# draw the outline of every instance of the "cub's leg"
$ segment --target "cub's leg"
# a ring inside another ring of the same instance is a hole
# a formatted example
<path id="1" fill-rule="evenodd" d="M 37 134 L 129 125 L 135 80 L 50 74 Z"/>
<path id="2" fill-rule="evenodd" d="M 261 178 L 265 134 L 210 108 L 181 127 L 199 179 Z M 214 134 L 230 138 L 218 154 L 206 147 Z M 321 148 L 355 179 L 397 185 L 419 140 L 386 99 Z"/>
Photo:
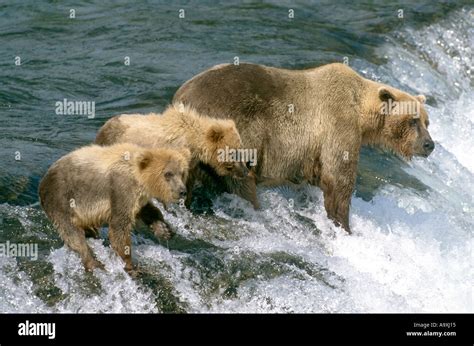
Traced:
<path id="1" fill-rule="evenodd" d="M 136 215 L 139 211 L 137 207 L 139 196 L 137 195 L 138 187 L 137 183 L 128 177 L 117 174 L 112 176 L 110 186 L 111 190 L 109 230 L 109 237 L 110 243 L 115 252 L 125 261 L 125 270 L 130 273 L 133 270 L 131 244 L 131 232 L 136 219 Z"/>
<path id="2" fill-rule="evenodd" d="M 142 207 L 137 215 L 137 218 L 141 219 L 154 233 L 156 237 L 160 239 L 167 240 L 171 238 L 175 233 L 172 229 L 170 225 L 165 221 L 163 215 L 159 209 L 150 202 L 149 202 L 143 207 Z"/>
<path id="3" fill-rule="evenodd" d="M 75 226 L 68 219 L 64 219 L 57 223 L 58 229 L 61 237 L 67 246 L 80 255 L 82 262 L 84 266 L 87 271 L 91 271 L 96 268 L 104 269 L 104 265 L 94 257 L 92 251 L 86 241 L 85 230 Z"/>

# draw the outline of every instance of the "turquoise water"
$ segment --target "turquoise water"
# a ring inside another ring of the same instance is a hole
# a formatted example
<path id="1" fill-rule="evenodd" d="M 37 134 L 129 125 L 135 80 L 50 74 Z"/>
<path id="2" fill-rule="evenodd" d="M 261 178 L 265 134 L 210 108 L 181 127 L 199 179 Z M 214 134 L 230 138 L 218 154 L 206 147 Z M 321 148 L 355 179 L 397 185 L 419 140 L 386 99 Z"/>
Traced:
<path id="1" fill-rule="evenodd" d="M 262 2 L 220 2 L 190 1 L 173 3 L 146 1 L 133 2 L 71 1 L 14 1 L 0 4 L 0 242 L 38 243 L 39 259 L 0 257 L 0 312 L 32 311 L 197 312 L 215 311 L 250 312 L 473 311 L 470 274 L 474 195 L 472 51 L 474 44 L 473 7 L 466 1 L 435 3 L 430 1 L 385 3 L 368 1 Z M 177 229 L 178 236 L 166 244 L 157 244 L 146 231 L 134 234 L 134 256 L 146 272 L 139 279 L 129 279 L 107 244 L 107 229 L 102 230 L 102 239 L 89 241 L 108 271 L 85 274 L 77 256 L 66 249 L 38 206 L 37 185 L 51 163 L 69 151 L 91 142 L 100 126 L 115 113 L 163 111 L 180 85 L 197 73 L 218 63 L 232 62 L 236 55 L 242 61 L 291 68 L 311 67 L 348 58 L 350 66 L 363 75 L 415 94 L 425 93 L 436 150 L 428 159 L 416 159 L 409 163 L 374 149 L 363 149 L 351 217 L 354 236 L 348 236 L 326 219 L 320 190 L 314 187 L 259 189 L 263 210 L 255 211 L 244 201 L 232 195 L 215 196 L 204 214 L 173 208 L 165 215 Z M 94 119 L 81 115 L 56 115 L 55 103 L 64 99 L 96 102 Z M 288 9 L 294 9 L 294 19 L 288 18 Z M 179 10 L 184 8 L 185 18 L 179 19 Z M 398 9 L 404 9 L 403 18 L 398 18 Z M 70 9 L 75 9 L 75 18 L 70 18 Z M 16 56 L 22 63 L 15 66 Z"/>

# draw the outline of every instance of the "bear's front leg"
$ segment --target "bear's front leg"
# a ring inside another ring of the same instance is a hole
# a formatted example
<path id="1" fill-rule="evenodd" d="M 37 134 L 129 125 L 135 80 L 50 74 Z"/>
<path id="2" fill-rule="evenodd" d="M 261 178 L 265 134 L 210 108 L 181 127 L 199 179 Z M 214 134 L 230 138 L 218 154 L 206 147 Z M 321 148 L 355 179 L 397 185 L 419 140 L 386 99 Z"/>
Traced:
<path id="1" fill-rule="evenodd" d="M 344 230 L 350 234 L 352 233 L 349 224 L 349 217 L 350 201 L 352 192 L 348 193 L 346 189 L 342 188 L 336 188 L 332 187 L 323 189 L 324 195 L 324 203 L 328 218 L 330 218 L 334 222 L 336 226 L 341 226 Z"/>
<path id="2" fill-rule="evenodd" d="M 140 198 L 138 191 L 138 185 L 136 181 L 125 174 L 118 172 L 110 175 L 110 203 L 109 238 L 111 246 L 115 251 L 125 262 L 125 270 L 130 273 L 133 269 L 132 260 L 131 237 L 131 232 L 136 220 L 137 210 L 137 204 Z"/>
<path id="3" fill-rule="evenodd" d="M 328 216 L 336 225 L 344 228 L 344 230 L 351 234 L 349 222 L 349 213 L 351 198 L 354 188 L 356 176 L 358 157 L 358 152 L 353 152 L 343 151 L 342 153 L 330 156 L 332 158 L 323 162 L 320 179 L 320 187 L 323 191 L 324 197 L 324 205 Z"/>
<path id="4" fill-rule="evenodd" d="M 131 243 L 131 232 L 133 225 L 134 220 L 130 217 L 126 215 L 120 215 L 112 215 L 111 221 L 109 225 L 109 239 L 112 247 L 117 254 L 122 258 L 125 263 L 125 269 L 128 273 L 133 270 L 132 258 Z"/>
<path id="5" fill-rule="evenodd" d="M 150 202 L 149 202 L 143 207 L 142 207 L 137 215 L 146 225 L 150 227 L 154 234 L 158 239 L 165 240 L 169 240 L 175 233 L 172 229 L 170 225 L 165 221 L 163 215 L 159 209 Z"/>

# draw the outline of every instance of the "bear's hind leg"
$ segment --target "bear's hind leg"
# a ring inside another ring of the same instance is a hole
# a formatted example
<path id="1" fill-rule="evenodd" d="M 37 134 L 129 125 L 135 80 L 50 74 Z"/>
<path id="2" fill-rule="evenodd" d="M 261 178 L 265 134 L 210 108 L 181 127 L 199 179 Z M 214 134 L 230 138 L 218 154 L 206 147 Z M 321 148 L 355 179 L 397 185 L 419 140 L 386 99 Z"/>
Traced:
<path id="1" fill-rule="evenodd" d="M 351 231 L 349 221 L 349 212 L 352 193 L 354 189 L 355 181 L 356 177 L 357 161 L 342 160 L 340 161 L 332 162 L 334 166 L 323 165 L 320 180 L 320 186 L 323 191 L 324 197 L 324 204 L 328 217 L 338 226 L 342 226 L 350 235 Z"/>
<path id="2" fill-rule="evenodd" d="M 323 190 L 324 198 L 324 205 L 328 216 L 337 226 L 341 226 L 350 234 L 351 232 L 349 224 L 349 214 L 350 200 L 352 192 L 352 188 L 348 186 L 341 186 L 333 179 L 326 177 L 323 174 L 321 181 L 321 189 Z"/>
<path id="3" fill-rule="evenodd" d="M 68 220 L 64 220 L 58 223 L 58 229 L 61 237 L 66 245 L 71 249 L 79 254 L 81 258 L 83 264 L 86 271 L 91 271 L 96 268 L 104 269 L 104 265 L 94 257 L 93 253 L 86 241 L 85 230 L 75 226 Z"/>

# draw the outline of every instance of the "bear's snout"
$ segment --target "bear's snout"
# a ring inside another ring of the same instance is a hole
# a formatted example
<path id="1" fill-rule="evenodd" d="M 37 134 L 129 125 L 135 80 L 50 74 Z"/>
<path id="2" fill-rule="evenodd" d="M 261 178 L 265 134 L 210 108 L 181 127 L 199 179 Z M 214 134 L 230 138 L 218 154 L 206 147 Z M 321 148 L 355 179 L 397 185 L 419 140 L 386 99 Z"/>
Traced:
<path id="1" fill-rule="evenodd" d="M 432 139 L 430 138 L 428 139 L 426 139 L 423 144 L 423 149 L 426 156 L 427 157 L 429 156 L 434 149 L 435 145 Z"/>
<path id="2" fill-rule="evenodd" d="M 428 157 L 433 151 L 435 147 L 434 141 L 432 139 L 429 133 L 426 129 L 422 129 L 421 134 L 415 144 L 414 153 L 414 155 L 424 157 Z"/>

